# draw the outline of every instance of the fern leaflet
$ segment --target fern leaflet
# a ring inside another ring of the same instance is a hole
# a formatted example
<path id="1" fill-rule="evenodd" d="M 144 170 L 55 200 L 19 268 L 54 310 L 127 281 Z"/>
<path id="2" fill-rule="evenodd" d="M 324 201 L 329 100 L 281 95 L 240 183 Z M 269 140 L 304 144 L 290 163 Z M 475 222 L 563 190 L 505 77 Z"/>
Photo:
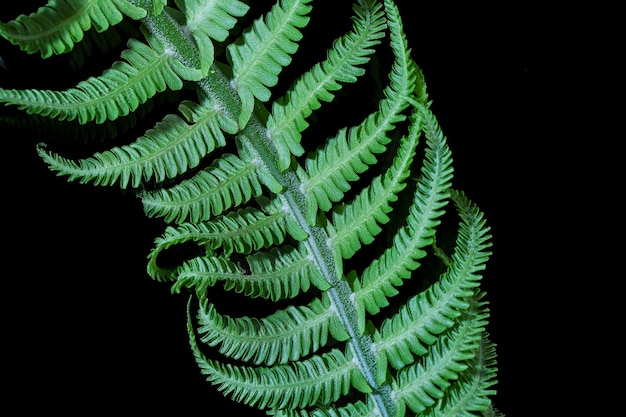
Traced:
<path id="1" fill-rule="evenodd" d="M 92 0 L 88 1 L 70 0 L 48 1 L 45 6 L 39 8 L 36 12 L 29 15 L 21 15 L 16 19 L 7 23 L 0 23 L 0 35 L 14 44 L 19 45 L 21 49 L 29 53 L 39 52 L 42 58 L 48 58 L 53 55 L 62 54 L 72 50 L 76 44 L 83 40 L 84 32 L 93 28 L 100 33 L 112 26 L 121 22 L 125 15 L 136 20 L 146 16 L 145 10 L 135 6 L 127 0 Z"/>

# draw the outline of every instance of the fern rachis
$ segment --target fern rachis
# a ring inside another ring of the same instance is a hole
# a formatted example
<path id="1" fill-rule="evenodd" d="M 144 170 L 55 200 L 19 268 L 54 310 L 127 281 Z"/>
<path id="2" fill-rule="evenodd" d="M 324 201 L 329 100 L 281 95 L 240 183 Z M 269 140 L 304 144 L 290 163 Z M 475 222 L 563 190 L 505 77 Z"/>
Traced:
<path id="1" fill-rule="evenodd" d="M 394 1 L 355 0 L 351 27 L 328 47 L 326 58 L 301 71 L 277 97 L 280 75 L 302 51 L 298 47 L 316 4 L 311 0 L 279 0 L 266 10 L 238 0 L 108 1 L 89 2 L 90 12 L 80 6 L 88 2 L 63 1 L 60 8 L 48 7 L 0 26 L 0 34 L 28 53 L 71 55 L 82 37 L 74 32 L 94 27 L 103 32 L 120 23 L 122 13 L 140 29 L 111 68 L 64 91 L 4 89 L 0 86 L 0 101 L 59 125 L 77 120 L 79 124 L 109 126 L 126 119 L 142 118 L 141 107 L 166 90 L 185 91 L 180 106 L 131 143 L 110 148 L 78 160 L 56 153 L 53 143 L 37 147 L 40 157 L 58 174 L 79 182 L 130 189 L 143 202 L 146 215 L 169 223 L 148 257 L 147 273 L 155 280 L 172 282 L 172 292 L 190 294 L 188 325 L 191 347 L 202 372 L 217 389 L 234 400 L 278 416 L 318 416 L 491 415 L 495 369 L 494 352 L 485 330 L 489 313 L 479 282 L 490 252 L 489 231 L 478 208 L 454 187 L 451 151 L 430 107 L 423 77 L 412 57 Z M 326 106 L 349 103 L 350 94 L 339 96 L 374 70 L 373 58 L 381 49 L 390 55 L 378 102 L 354 124 L 345 125 L 315 143 L 307 136 L 316 114 Z M 211 294 L 218 286 L 238 297 L 276 302 L 275 310 L 264 316 L 223 313 Z M 437 244 L 444 213 L 456 210 L 459 227 L 451 252 Z M 163 265 L 163 253 L 185 245 L 196 248 L 173 264 Z M 44 18 L 56 30 L 37 33 Z M 70 16 L 79 16 L 91 23 L 76 26 Z M 386 234 L 382 232 L 389 223 L 399 226 Z M 353 262 L 368 253 L 363 266 Z M 422 279 L 421 285 L 404 285 Z"/>

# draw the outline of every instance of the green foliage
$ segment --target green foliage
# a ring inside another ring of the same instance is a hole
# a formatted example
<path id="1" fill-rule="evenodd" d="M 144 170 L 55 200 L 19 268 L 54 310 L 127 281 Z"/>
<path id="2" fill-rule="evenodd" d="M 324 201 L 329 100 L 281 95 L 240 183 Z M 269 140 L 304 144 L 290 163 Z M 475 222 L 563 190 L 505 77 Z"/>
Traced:
<path id="1" fill-rule="evenodd" d="M 80 138 L 102 136 L 112 145 L 83 157 L 68 155 L 53 140 L 36 148 L 50 169 L 72 181 L 129 190 L 142 202 L 146 216 L 161 219 L 167 226 L 148 255 L 147 274 L 155 280 L 171 283 L 172 292 L 189 294 L 187 323 L 191 349 L 204 376 L 226 397 L 275 416 L 499 416 L 492 404 L 497 371 L 495 349 L 486 332 L 490 309 L 479 284 L 490 255 L 490 230 L 480 210 L 453 183 L 452 152 L 431 108 L 424 79 L 410 52 L 400 13 L 393 1 L 355 0 L 350 27 L 324 48 L 327 53 L 304 69 L 292 63 L 313 51 L 299 48 L 315 21 L 313 0 L 278 0 L 268 7 L 237 0 L 99 0 L 93 1 L 57 0 L 31 14 L 0 25 L 0 34 L 27 53 L 39 53 L 42 59 L 61 54 L 74 64 L 73 53 L 86 54 L 92 49 L 77 47 L 85 40 L 102 36 L 104 46 L 116 26 L 130 23 L 137 26 L 118 59 L 100 74 L 95 74 L 65 90 L 0 88 L 0 101 L 60 131 L 89 131 Z M 152 125 L 126 143 L 113 143 L 123 130 L 142 121 Z M 263 300 L 265 308 L 226 307 L 218 294 L 225 292 L 250 304 Z M 358 89 L 369 88 L 371 104 L 350 101 Z M 337 113 L 340 126 L 323 125 L 325 107 Z M 177 109 L 158 99 L 170 92 L 181 93 Z"/>
<path id="2" fill-rule="evenodd" d="M 54 54 L 62 54 L 72 50 L 76 44 L 82 41 L 85 32 L 93 28 L 98 32 L 103 32 L 113 25 L 119 24 L 125 16 L 135 19 L 140 19 L 146 16 L 146 11 L 125 0 L 99 0 L 93 1 L 65 0 L 63 1 L 52 1 L 40 8 L 35 13 L 20 16 L 14 20 L 7 23 L 0 23 L 0 35 L 25 51 L 32 53 L 39 52 L 42 58 L 47 58 Z"/>

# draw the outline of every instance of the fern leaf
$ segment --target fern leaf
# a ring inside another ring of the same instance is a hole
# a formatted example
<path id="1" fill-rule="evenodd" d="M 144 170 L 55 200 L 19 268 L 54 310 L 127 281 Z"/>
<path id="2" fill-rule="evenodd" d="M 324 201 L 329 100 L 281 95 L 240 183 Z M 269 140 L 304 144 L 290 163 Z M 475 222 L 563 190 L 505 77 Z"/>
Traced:
<path id="1" fill-rule="evenodd" d="M 198 318 L 200 340 L 210 346 L 219 346 L 220 353 L 229 358 L 259 365 L 271 366 L 295 361 L 317 351 L 327 344 L 331 327 L 331 320 L 336 318 L 329 308 L 329 303 L 316 299 L 306 306 L 291 306 L 259 319 L 247 317 L 235 318 L 220 314 L 214 306 L 204 299 L 199 309 Z M 348 337 L 344 332 L 340 337 L 344 340 Z"/>
<path id="2" fill-rule="evenodd" d="M 371 184 L 360 192 L 352 202 L 339 205 L 333 210 L 331 223 L 328 227 L 333 246 L 339 250 L 344 259 L 350 258 L 361 248 L 361 244 L 371 244 L 382 229 L 379 225 L 389 223 L 388 213 L 392 210 L 391 203 L 398 200 L 397 194 L 406 187 L 406 179 L 410 173 L 410 166 L 414 156 L 416 147 L 419 141 L 419 134 L 421 130 L 421 123 L 414 118 L 411 123 L 409 135 L 401 140 L 398 152 L 391 167 L 385 172 L 384 176 L 376 176 Z"/>
<path id="3" fill-rule="evenodd" d="M 427 147 L 420 177 L 416 189 L 406 225 L 398 230 L 393 239 L 393 246 L 389 247 L 383 254 L 366 267 L 360 280 L 353 280 L 361 329 L 365 326 L 365 310 L 371 314 L 376 314 L 383 307 L 388 305 L 387 297 L 397 294 L 395 287 L 402 284 L 402 279 L 410 277 L 411 272 L 419 267 L 419 260 L 426 255 L 424 248 L 432 243 L 435 230 L 438 225 L 450 191 L 452 175 L 452 162 L 450 150 L 433 114 L 429 109 L 420 106 Z"/>
<path id="4" fill-rule="evenodd" d="M 185 16 L 186 26 L 191 33 L 199 51 L 201 69 L 204 75 L 206 74 L 214 61 L 214 49 L 213 40 L 221 42 L 225 41 L 230 31 L 237 22 L 237 18 L 244 16 L 249 9 L 249 6 L 243 2 L 238 0 L 217 0 L 206 2 L 195 0 L 175 0 L 176 5 L 181 9 Z"/>
<path id="5" fill-rule="evenodd" d="M 260 196 L 257 201 L 262 210 L 249 206 L 225 214 L 206 222 L 198 223 L 184 223 L 175 227 L 169 226 L 163 235 L 155 240 L 155 246 L 149 255 L 148 272 L 155 280 L 173 280 L 174 268 L 164 269 L 159 266 L 157 260 L 159 253 L 180 244 L 193 243 L 203 246 L 206 251 L 220 250 L 225 256 L 229 256 L 233 253 L 245 254 L 275 245 L 283 243 L 287 234 L 297 240 L 302 239 L 303 230 L 299 230 L 288 214 L 281 209 L 276 202 Z M 311 281 L 320 287 L 324 287 L 322 283 L 317 283 L 316 274 L 311 274 Z"/>
<path id="6" fill-rule="evenodd" d="M 92 182 L 96 185 L 110 185 L 118 183 L 121 188 L 132 187 L 137 189 L 143 182 L 152 181 L 161 182 L 167 178 L 172 178 L 199 164 L 200 158 L 226 143 L 222 129 L 230 125 L 206 103 L 202 106 L 186 100 L 179 108 L 187 120 L 172 114 L 167 115 L 143 136 L 131 144 L 96 153 L 91 157 L 74 161 L 46 151 L 44 144 L 38 147 L 39 154 L 50 167 L 61 175 L 67 175 L 70 181 L 77 179 L 82 183 Z"/>
<path id="7" fill-rule="evenodd" d="M 83 125 L 71 123 L 61 125 L 47 118 L 36 114 L 26 115 L 1 114 L 0 117 L 0 125 L 4 128 L 12 129 L 16 131 L 29 132 L 31 137 L 49 137 L 61 142 L 78 144 L 97 143 L 124 133 L 131 129 L 137 122 L 137 117 L 133 114 L 126 118 L 121 118 L 115 121 L 98 124 L 89 123 Z"/>
<path id="8" fill-rule="evenodd" d="M 365 72 L 359 66 L 364 65 L 374 51 L 373 47 L 378 44 L 384 33 L 386 26 L 381 6 L 372 0 L 362 0 L 355 4 L 354 24 L 352 30 L 334 43 L 333 48 L 328 50 L 326 60 L 317 64 L 299 78 L 283 96 L 274 101 L 271 114 L 267 122 L 268 134 L 276 145 L 279 159 L 278 163 L 281 170 L 287 169 L 291 162 L 291 154 L 299 157 L 305 151 L 300 144 L 301 134 L 308 126 L 306 119 L 321 106 L 320 100 L 330 102 L 335 97 L 332 92 L 341 88 L 340 82 L 353 83 Z"/>
<path id="9" fill-rule="evenodd" d="M 199 295 L 209 287 L 215 286 L 218 282 L 223 284 L 225 290 L 232 290 L 250 297 L 260 297 L 270 299 L 275 301 L 286 298 L 292 298 L 309 290 L 312 284 L 323 290 L 330 286 L 313 267 L 309 259 L 303 258 L 294 250 L 274 248 L 263 257 L 263 252 L 258 252 L 246 258 L 247 265 L 243 265 L 242 261 L 235 262 L 226 257 L 220 257 L 211 251 L 207 256 L 193 258 L 185 262 L 176 269 L 171 268 L 167 273 L 169 279 L 163 273 L 163 269 L 155 268 L 151 262 L 152 272 L 158 280 L 174 279 L 175 283 L 171 291 L 178 293 L 183 288 L 194 288 Z"/>
<path id="10" fill-rule="evenodd" d="M 422 357 L 422 361 L 413 364 L 399 371 L 393 383 L 398 410 L 403 410 L 406 406 L 416 413 L 421 413 L 427 408 L 433 406 L 437 400 L 442 398 L 446 389 L 458 378 L 460 373 L 466 370 L 477 353 L 488 317 L 488 312 L 485 302 L 475 301 L 470 309 L 465 311 L 461 319 L 451 331 L 438 339 L 436 343 L 430 346 L 427 354 Z M 404 411 L 399 411 L 398 415 L 404 415 Z"/>
<path id="11" fill-rule="evenodd" d="M 497 417 L 502 415 L 497 413 L 491 408 L 492 402 L 489 397 L 497 394 L 492 388 L 495 383 L 496 359 L 495 347 L 487 338 L 486 333 L 481 340 L 475 356 L 468 369 L 460 373 L 458 378 L 446 392 L 445 396 L 437 402 L 435 406 L 425 411 L 424 417 L 474 417 L 478 415 Z"/>
<path id="12" fill-rule="evenodd" d="M 299 29 L 307 25 L 309 19 L 307 15 L 312 8 L 308 5 L 312 0 L 279 0 L 264 17 L 255 20 L 252 26 L 242 34 L 242 39 L 228 45 L 227 52 L 233 71 L 233 83 L 241 100 L 241 111 L 239 119 L 240 126 L 246 125 L 253 111 L 255 98 L 261 101 L 267 101 L 271 95 L 270 88 L 277 84 L 280 71 L 291 62 L 291 56 L 298 48 L 297 42 L 303 37 Z"/>
<path id="13" fill-rule="evenodd" d="M 293 298 L 309 290 L 311 284 L 322 290 L 328 289 L 329 285 L 323 278 L 311 260 L 306 254 L 305 246 L 301 245 L 297 250 L 289 245 L 282 248 L 275 247 L 268 252 L 260 252 L 249 255 L 246 259 L 249 267 L 249 273 L 245 278 L 226 282 L 224 288 L 228 290 L 232 289 L 236 292 L 252 297 L 260 297 L 276 301 L 287 298 Z"/>
<path id="14" fill-rule="evenodd" d="M 483 270 L 490 254 L 487 250 L 490 246 L 489 228 L 485 226 L 482 213 L 461 194 L 453 191 L 452 198 L 456 203 L 462 221 L 455 245 L 456 249 L 448 268 L 437 281 L 424 291 L 413 297 L 392 317 L 383 321 L 380 327 L 380 333 L 374 336 L 378 354 L 387 356 L 378 364 L 382 372 L 388 362 L 397 370 L 413 362 L 412 354 L 423 355 L 428 351 L 426 347 L 437 341 L 437 336 L 453 326 L 456 320 L 469 305 L 468 298 L 473 295 L 482 277 L 478 272 Z"/>
<path id="15" fill-rule="evenodd" d="M 172 293 L 179 293 L 184 289 L 190 289 L 195 290 L 196 295 L 199 297 L 206 292 L 209 288 L 214 286 L 219 282 L 245 276 L 246 274 L 242 267 L 229 259 L 223 257 L 213 256 L 203 256 L 189 259 L 176 268 L 170 268 L 170 272 L 168 277 L 164 277 L 163 270 L 159 270 L 159 275 L 154 274 L 157 268 L 152 268 L 151 272 L 153 273 L 155 279 L 164 280 L 174 280 L 171 289 Z"/>
<path id="16" fill-rule="evenodd" d="M 89 1 L 69 0 L 49 1 L 46 5 L 39 8 L 36 13 L 20 16 L 16 19 L 7 23 L 0 22 L 0 35 L 27 53 L 34 53 L 39 52 L 42 58 L 47 58 L 53 55 L 66 53 L 74 48 L 75 44 L 83 40 L 84 33 L 92 28 L 99 32 L 103 32 L 111 26 L 120 23 L 125 15 L 133 19 L 141 19 L 146 15 L 146 11 L 133 5 L 129 0 L 93 0 Z"/>
<path id="17" fill-rule="evenodd" d="M 302 169 L 298 171 L 303 183 L 304 191 L 307 196 L 307 219 L 311 224 L 317 215 L 318 208 L 326 212 L 332 207 L 332 203 L 341 200 L 350 187 L 350 182 L 358 180 L 360 174 L 367 170 L 368 166 L 377 162 L 376 154 L 384 153 L 389 140 L 387 133 L 406 118 L 402 113 L 408 106 L 406 98 L 415 91 L 418 85 L 418 73 L 415 65 L 409 56 L 405 38 L 402 34 L 402 24 L 390 19 L 390 43 L 394 56 L 394 63 L 389 75 L 390 83 L 384 91 L 385 99 L 381 100 L 378 110 L 370 115 L 359 125 L 348 130 L 343 129 L 314 154 L 305 161 L 306 175 Z"/>
<path id="18" fill-rule="evenodd" d="M 259 197 L 262 193 L 261 183 L 256 173 L 256 165 L 243 161 L 235 155 L 227 153 L 218 158 L 208 167 L 197 173 L 193 177 L 184 180 L 169 188 L 161 188 L 151 191 L 145 191 L 139 195 L 143 203 L 145 213 L 151 217 L 163 217 L 166 222 L 174 222 L 178 223 L 189 222 L 193 223 L 202 222 L 249 201 L 254 197 Z"/>
<path id="19" fill-rule="evenodd" d="M 207 376 L 207 380 L 216 386 L 218 390 L 235 401 L 262 409 L 283 408 L 302 408 L 317 404 L 328 404 L 338 400 L 342 395 L 346 395 L 350 388 L 351 375 L 355 370 L 355 364 L 347 359 L 339 350 L 334 349 L 330 352 L 291 364 L 268 367 L 251 367 L 220 363 L 217 361 L 205 359 L 200 362 L 201 371 Z"/>
<path id="20" fill-rule="evenodd" d="M 183 223 L 175 227 L 169 226 L 161 237 L 155 239 L 155 246 L 149 256 L 149 272 L 156 279 L 160 280 L 164 279 L 157 264 L 157 257 L 163 251 L 177 245 L 192 242 L 203 246 L 206 250 L 213 251 L 219 249 L 228 255 L 234 252 L 243 254 L 262 249 L 275 244 L 279 244 L 284 241 L 287 231 L 285 215 L 279 211 L 269 215 L 260 210 L 248 205 L 247 207 L 217 217 L 211 221 L 199 223 Z"/>
<path id="21" fill-rule="evenodd" d="M 313 225 L 318 214 L 318 210 L 329 211 L 332 207 L 332 203 L 340 200 L 350 188 L 350 183 L 359 179 L 359 175 L 365 171 L 368 166 L 377 162 L 374 154 L 386 151 L 385 145 L 391 140 L 384 134 L 384 130 L 390 130 L 393 126 L 387 125 L 381 130 L 381 125 L 386 121 L 374 118 L 377 114 L 371 116 L 362 124 L 346 133 L 346 129 L 343 129 L 313 156 L 305 160 L 305 169 L 298 168 L 298 174 L 303 186 L 303 192 L 307 197 L 307 207 L 306 216 L 308 224 Z"/>
<path id="22" fill-rule="evenodd" d="M 0 88 L 0 102 L 16 106 L 30 114 L 36 114 L 69 121 L 77 118 L 81 124 L 93 121 L 100 123 L 127 115 L 158 92 L 163 92 L 168 88 L 172 90 L 180 90 L 183 86 L 183 80 L 199 79 L 200 72 L 186 67 L 179 61 L 163 50 L 158 51 L 139 41 L 130 38 L 127 49 L 121 53 L 125 61 L 117 61 L 99 77 L 92 77 L 78 83 L 76 87 L 63 91 L 41 90 L 8 90 Z"/>
<path id="23" fill-rule="evenodd" d="M 177 91 L 156 96 L 140 106 L 132 113 L 125 117 L 99 124 L 91 122 L 92 123 L 81 124 L 76 121 L 60 123 L 55 120 L 36 114 L 14 114 L 10 112 L 0 115 L 0 125 L 16 131 L 20 130 L 25 132 L 29 132 L 29 136 L 41 138 L 55 144 L 59 143 L 77 145 L 104 143 L 114 138 L 119 137 L 135 128 L 138 124 L 159 107 L 171 105 L 181 99 Z"/>
<path id="24" fill-rule="evenodd" d="M 63 59 L 66 63 L 67 73 L 75 76 L 85 69 L 85 64 L 95 57 L 106 54 L 117 48 L 129 37 L 136 37 L 141 36 L 141 32 L 138 28 L 134 26 L 135 22 L 124 20 L 114 26 L 110 26 L 106 31 L 100 32 L 92 30 L 86 32 L 82 40 L 74 45 L 73 49 L 63 55 Z"/>
<path id="25" fill-rule="evenodd" d="M 314 355 L 308 359 L 293 363 L 268 367 L 253 367 L 225 364 L 207 358 L 199 347 L 190 312 L 191 298 L 188 304 L 187 327 L 191 349 L 202 373 L 207 376 L 207 380 L 216 386 L 225 395 L 236 401 L 263 409 L 287 409 L 302 408 L 313 405 L 328 405 L 348 393 L 351 381 L 358 379 L 360 374 L 350 354 L 346 355 L 335 348 L 321 355 Z"/>

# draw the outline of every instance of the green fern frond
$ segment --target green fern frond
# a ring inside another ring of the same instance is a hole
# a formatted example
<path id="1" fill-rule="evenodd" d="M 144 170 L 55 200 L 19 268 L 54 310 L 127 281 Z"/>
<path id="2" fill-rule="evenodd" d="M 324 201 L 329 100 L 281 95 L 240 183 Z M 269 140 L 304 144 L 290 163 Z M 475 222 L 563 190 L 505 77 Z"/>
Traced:
<path id="1" fill-rule="evenodd" d="M 66 53 L 74 48 L 75 44 L 82 41 L 85 32 L 93 28 L 98 32 L 102 32 L 122 21 L 125 15 L 136 20 L 143 18 L 146 14 L 145 10 L 137 7 L 127 0 L 92 0 L 88 1 L 74 0 L 50 0 L 46 5 L 41 7 L 34 13 L 19 16 L 18 18 L 7 23 L 0 22 L 0 35 L 29 54 L 39 52 L 42 58 L 47 58 L 53 55 Z"/>
<path id="2" fill-rule="evenodd" d="M 309 19 L 307 15 L 311 9 L 310 0 L 279 0 L 264 17 L 256 19 L 251 27 L 243 33 L 240 39 L 228 45 L 227 50 L 229 61 L 232 67 L 234 77 L 232 82 L 241 100 L 241 112 L 239 118 L 239 125 L 245 126 L 253 111 L 255 98 L 263 102 L 267 101 L 271 95 L 270 88 L 276 85 L 278 81 L 278 73 L 291 62 L 291 55 L 295 53 L 302 35 L 299 29 L 306 26 Z"/>
<path id="3" fill-rule="evenodd" d="M 487 250 L 490 246 L 489 228 L 485 224 L 482 213 L 462 195 L 453 190 L 453 199 L 457 204 L 461 222 L 451 263 L 439 279 L 428 288 L 412 298 L 392 317 L 383 321 L 380 327 L 380 333 L 375 336 L 378 355 L 384 355 L 379 363 L 381 371 L 389 362 L 394 369 L 400 369 L 414 361 L 413 355 L 424 355 L 427 351 L 426 346 L 433 344 L 439 335 L 454 325 L 455 321 L 469 306 L 468 297 L 472 296 L 482 277 L 478 272 L 483 270 L 490 254 Z"/>
<path id="4" fill-rule="evenodd" d="M 256 166 L 249 162 L 245 162 L 235 155 L 228 153 L 216 160 L 208 167 L 169 188 L 160 188 L 155 190 L 142 192 L 139 196 L 142 200 L 146 214 L 151 217 L 163 217 L 166 222 L 182 223 L 187 221 L 194 223 L 204 221 L 249 201 L 254 197 L 260 196 L 263 191 L 256 172 Z"/>
<path id="5" fill-rule="evenodd" d="M 159 15 L 167 5 L 167 0 L 154 0 L 152 1 L 153 5 L 153 14 L 155 15 Z"/>
<path id="6" fill-rule="evenodd" d="M 305 306 L 289 306 L 263 318 L 247 317 L 232 317 L 220 314 L 214 306 L 204 299 L 198 313 L 198 331 L 201 341 L 210 346 L 219 346 L 220 353 L 229 358 L 259 365 L 271 366 L 296 361 L 317 351 L 328 343 L 331 329 L 340 329 L 341 325 L 331 324 L 335 317 L 327 302 L 323 303 L 317 298 Z M 335 336 L 345 341 L 349 336 L 344 332 Z"/>
<path id="7" fill-rule="evenodd" d="M 369 56 L 374 52 L 373 47 L 378 44 L 383 36 L 386 26 L 382 7 L 373 0 L 362 0 L 354 5 L 355 14 L 352 30 L 334 42 L 333 48 L 328 50 L 326 60 L 316 64 L 295 82 L 284 96 L 274 101 L 271 114 L 267 122 L 268 134 L 276 145 L 279 169 L 284 170 L 291 164 L 291 155 L 300 156 L 305 152 L 300 143 L 301 134 L 308 126 L 307 118 L 322 105 L 320 101 L 331 102 L 334 97 L 333 91 L 341 89 L 340 83 L 354 83 L 365 71 L 360 67 L 369 61 Z"/>
<path id="8" fill-rule="evenodd" d="M 367 170 L 368 166 L 377 162 L 375 155 L 385 152 L 390 139 L 384 134 L 385 130 L 391 130 L 393 126 L 389 124 L 385 124 L 386 120 L 376 119 L 377 114 L 367 118 L 364 123 L 355 128 L 349 130 L 343 129 L 312 157 L 306 159 L 304 169 L 300 168 L 297 173 L 303 185 L 303 193 L 308 195 L 306 217 L 309 224 L 313 225 L 318 214 L 318 210 L 329 211 L 332 207 L 333 202 L 339 201 L 350 188 L 350 183 L 358 180 L 360 174 Z"/>
<path id="9" fill-rule="evenodd" d="M 426 255 L 424 248 L 432 243 L 434 234 L 449 198 L 453 170 L 450 150 L 432 112 L 422 107 L 421 118 L 427 146 L 421 173 L 416 188 L 406 225 L 398 230 L 393 239 L 393 246 L 389 247 L 382 255 L 365 268 L 360 279 L 353 282 L 361 330 L 365 324 L 365 311 L 375 315 L 383 307 L 388 305 L 387 297 L 395 295 L 398 291 L 394 287 L 401 285 L 403 279 L 409 278 L 412 272 L 420 266 L 419 260 Z"/>
<path id="10" fill-rule="evenodd" d="M 219 250 L 227 255 L 234 252 L 244 254 L 259 250 L 275 244 L 281 244 L 286 237 L 287 229 L 285 215 L 279 211 L 269 214 L 251 206 L 249 206 L 224 214 L 206 222 L 198 223 L 185 223 L 172 227 L 167 227 L 163 235 L 155 240 L 155 246 L 149 256 L 148 271 L 156 280 L 171 279 L 169 271 L 164 278 L 161 270 L 158 266 L 157 258 L 161 252 L 174 246 L 191 242 L 203 247 L 208 251 Z"/>
<path id="11" fill-rule="evenodd" d="M 189 310 L 189 302 L 187 327 L 193 354 L 202 372 L 224 395 L 229 396 L 236 401 L 263 409 L 284 409 L 301 408 L 316 404 L 328 404 L 347 394 L 351 386 L 350 382 L 360 378 L 353 361 L 336 348 L 321 355 L 314 355 L 308 359 L 288 364 L 265 367 L 252 367 L 221 363 L 207 358 L 200 349 Z"/>
<path id="12" fill-rule="evenodd" d="M 384 92 L 385 97 L 379 104 L 379 109 L 370 115 L 359 125 L 348 130 L 342 129 L 312 156 L 306 159 L 305 168 L 298 171 L 305 193 L 310 196 L 307 200 L 307 219 L 312 225 L 318 210 L 329 211 L 333 203 L 339 201 L 350 188 L 350 183 L 360 179 L 359 175 L 366 171 L 369 166 L 377 162 L 376 154 L 380 154 L 386 151 L 386 146 L 391 140 L 386 134 L 407 117 L 401 113 L 409 106 L 406 97 L 417 91 L 419 73 L 409 56 L 405 38 L 402 34 L 402 26 L 397 20 L 389 19 L 391 49 L 394 54 L 394 61 L 389 77 L 390 82 Z"/>
<path id="13" fill-rule="evenodd" d="M 173 91 L 158 95 L 148 100 L 127 116 L 112 120 L 108 120 L 100 124 L 93 122 L 81 124 L 76 121 L 59 123 L 58 121 L 36 114 L 0 114 L 0 126 L 17 131 L 28 132 L 30 137 L 41 138 L 51 144 L 61 143 L 65 144 L 84 145 L 100 143 L 104 143 L 128 132 L 134 128 L 153 112 L 160 107 L 173 104 L 180 100 L 180 95 Z"/>
<path id="14" fill-rule="evenodd" d="M 459 374 L 459 379 L 453 382 L 443 398 L 433 407 L 424 413 L 424 417 L 476 417 L 477 415 L 487 417 L 502 417 L 504 416 L 493 409 L 490 397 L 497 393 L 492 387 L 495 383 L 496 357 L 495 347 L 489 340 L 486 333 L 481 340 L 475 356 L 469 368 Z"/>
<path id="15" fill-rule="evenodd" d="M 419 140 L 421 125 L 419 121 L 413 118 L 408 136 L 401 139 L 397 154 L 391 167 L 385 172 L 384 176 L 378 176 L 373 179 L 370 185 L 362 190 L 353 201 L 336 206 L 332 213 L 332 221 L 328 228 L 333 246 L 339 250 L 343 259 L 349 259 L 361 248 L 361 244 L 370 245 L 383 229 L 378 225 L 388 223 L 390 219 L 387 214 L 392 210 L 391 203 L 398 200 L 397 194 L 406 187 L 406 180 L 410 173 L 410 168 Z"/>
<path id="16" fill-rule="evenodd" d="M 217 147 L 224 146 L 226 142 L 223 130 L 230 129 L 231 124 L 211 106 L 204 102 L 202 106 L 190 101 L 184 101 L 179 108 L 185 118 L 171 114 L 167 115 L 151 129 L 133 143 L 94 154 L 93 156 L 75 161 L 47 151 L 44 144 L 38 147 L 38 153 L 50 167 L 60 175 L 68 176 L 69 180 L 78 180 L 82 183 L 92 182 L 96 185 L 111 185 L 117 183 L 122 188 L 128 187 L 137 188 L 144 182 L 152 181 L 161 182 L 168 178 L 172 178 L 199 164 L 201 158 L 209 153 Z"/>
<path id="17" fill-rule="evenodd" d="M 246 275 L 245 270 L 239 265 L 227 258 L 215 256 L 203 256 L 193 258 L 184 262 L 176 268 L 170 268 L 170 272 L 169 276 L 165 277 L 162 269 L 158 270 L 159 275 L 156 274 L 158 268 L 150 268 L 154 278 L 160 280 L 175 280 L 171 287 L 172 293 L 180 293 L 183 289 L 194 290 L 198 298 L 211 287 L 213 287 L 219 282 L 228 280 L 241 279 Z"/>
<path id="18" fill-rule="evenodd" d="M 323 278 L 311 260 L 306 254 L 306 249 L 301 243 L 297 250 L 288 244 L 283 247 L 275 247 L 268 251 L 255 253 L 245 257 L 249 267 L 249 273 L 244 279 L 225 282 L 224 286 L 225 290 L 233 290 L 251 297 L 261 297 L 275 301 L 287 298 L 294 298 L 304 292 L 308 291 L 312 284 L 322 290 L 328 289 L 329 285 Z"/>
<path id="19" fill-rule="evenodd" d="M 328 289 L 329 285 L 314 268 L 309 260 L 300 256 L 295 250 L 273 248 L 269 253 L 260 252 L 247 256 L 245 265 L 241 262 L 236 263 L 225 257 L 220 257 L 211 251 L 207 256 L 193 258 L 185 262 L 176 269 L 170 268 L 168 272 L 169 278 L 166 278 L 163 269 L 152 268 L 153 274 L 159 273 L 160 280 L 169 279 L 175 280 L 171 290 L 176 293 L 180 292 L 182 288 L 193 289 L 200 295 L 210 287 L 215 286 L 218 282 L 222 284 L 225 290 L 243 294 L 251 298 L 260 297 L 276 301 L 282 299 L 295 297 L 309 290 L 312 284 L 322 290 Z"/>
<path id="20" fill-rule="evenodd" d="M 218 250 L 225 256 L 229 256 L 233 253 L 246 254 L 272 246 L 282 244 L 288 234 L 296 240 L 301 240 L 303 232 L 275 202 L 269 200 L 265 197 L 259 197 L 256 201 L 261 209 L 251 206 L 247 206 L 216 217 L 209 221 L 198 223 L 185 223 L 172 227 L 167 227 L 163 235 L 155 240 L 155 246 L 149 255 L 148 274 L 159 281 L 176 279 L 175 267 L 163 268 L 159 266 L 158 257 L 161 252 L 177 245 L 192 243 L 202 247 L 212 255 L 217 255 L 212 252 Z M 309 276 L 311 282 L 322 288 L 326 286 L 313 275 Z M 255 258 L 250 258 L 253 263 Z"/>
<path id="21" fill-rule="evenodd" d="M 29 113 L 70 121 L 77 118 L 80 123 L 94 122 L 101 123 L 127 115 L 158 92 L 163 92 L 168 88 L 172 90 L 181 90 L 184 80 L 198 80 L 201 72 L 187 67 L 164 50 L 159 51 L 137 40 L 129 39 L 128 49 L 121 53 L 125 61 L 117 61 L 99 77 L 92 77 L 78 83 L 76 87 L 63 91 L 41 90 L 8 90 L 0 88 L 0 101 L 6 104 L 15 105 Z"/>
<path id="22" fill-rule="evenodd" d="M 257 367 L 239 366 L 206 359 L 200 363 L 201 370 L 223 395 L 227 396 L 238 402 L 262 409 L 302 408 L 318 404 L 330 404 L 349 392 L 352 372 L 355 372 L 355 364 L 345 357 L 341 351 L 334 349 L 329 352 L 303 360 L 285 365 L 278 365 L 271 367 Z"/>
<path id="23" fill-rule="evenodd" d="M 181 9 L 185 16 L 186 26 L 191 33 L 198 49 L 201 62 L 200 63 L 203 74 L 206 74 L 211 66 L 214 62 L 214 51 L 215 47 L 212 40 L 220 42 L 225 41 L 228 36 L 229 32 L 237 23 L 237 18 L 243 17 L 249 11 L 249 6 L 243 2 L 238 0 L 217 0 L 209 2 L 205 2 L 196 0 L 175 0 L 176 5 Z"/>
<path id="24" fill-rule="evenodd" d="M 450 332 L 437 339 L 436 343 L 430 346 L 427 353 L 422 357 L 422 361 L 413 364 L 399 371 L 393 383 L 393 388 L 399 415 L 404 415 L 404 407 L 409 407 L 414 413 L 420 413 L 432 406 L 443 397 L 446 390 L 470 365 L 478 350 L 487 320 L 489 314 L 485 302 L 475 302 L 470 310 L 464 311 L 462 318 Z"/>

